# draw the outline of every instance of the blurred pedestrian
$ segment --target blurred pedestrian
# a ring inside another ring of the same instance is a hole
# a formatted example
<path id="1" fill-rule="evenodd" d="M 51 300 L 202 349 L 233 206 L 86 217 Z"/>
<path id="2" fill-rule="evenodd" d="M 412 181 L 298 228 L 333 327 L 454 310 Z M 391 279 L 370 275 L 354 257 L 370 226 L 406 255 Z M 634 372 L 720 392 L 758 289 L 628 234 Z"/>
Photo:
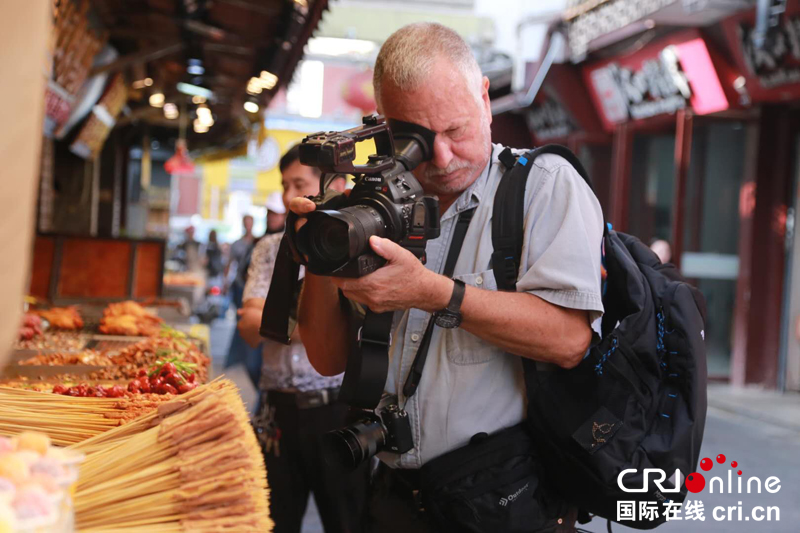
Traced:
<path id="1" fill-rule="evenodd" d="M 242 220 L 244 235 L 232 244 L 229 259 L 226 268 L 226 280 L 231 279 L 229 291 L 233 305 L 237 312 L 237 323 L 239 319 L 238 311 L 242 306 L 242 297 L 245 285 L 250 255 L 257 240 L 252 233 L 254 219 L 251 215 L 245 215 Z M 254 387 L 257 387 L 260 380 L 261 366 L 261 350 L 259 346 L 249 347 L 237 329 L 234 330 L 224 364 L 224 369 L 239 365 L 243 365 Z"/>
<path id="2" fill-rule="evenodd" d="M 195 230 L 194 226 L 189 225 L 184 231 L 184 241 L 178 246 L 177 251 L 178 260 L 183 264 L 186 270 L 196 272 L 202 270 L 202 264 L 200 250 L 200 243 L 194 238 Z"/>
<path id="3" fill-rule="evenodd" d="M 671 246 L 668 241 L 661 239 L 656 239 L 651 242 L 650 249 L 657 255 L 662 263 L 668 263 L 671 259 Z"/>
<path id="4" fill-rule="evenodd" d="M 215 278 L 223 273 L 223 257 L 222 250 L 217 238 L 217 234 L 216 230 L 211 230 L 208 238 L 208 242 L 205 249 L 205 267 L 207 272 L 208 278 Z"/>
<path id="5" fill-rule="evenodd" d="M 252 232 L 253 224 L 253 217 L 250 215 L 245 215 L 242 220 L 244 233 L 242 237 L 236 241 L 231 246 L 230 253 L 228 262 L 226 266 L 225 275 L 226 280 L 232 279 L 230 283 L 230 289 L 232 300 L 236 308 L 241 308 L 242 302 L 242 296 L 244 288 L 244 279 L 238 274 L 241 270 L 239 267 L 247 254 L 248 254 L 254 245 L 256 240 Z"/>

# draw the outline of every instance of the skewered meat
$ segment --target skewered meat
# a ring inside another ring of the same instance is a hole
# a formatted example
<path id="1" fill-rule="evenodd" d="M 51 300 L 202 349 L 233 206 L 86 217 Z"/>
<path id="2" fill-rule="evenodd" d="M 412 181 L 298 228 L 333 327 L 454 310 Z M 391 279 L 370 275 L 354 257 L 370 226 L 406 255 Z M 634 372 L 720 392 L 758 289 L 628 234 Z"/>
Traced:
<path id="1" fill-rule="evenodd" d="M 100 332 L 107 334 L 135 336 L 153 336 L 159 333 L 163 320 L 149 312 L 136 302 L 130 301 L 111 304 L 106 308 L 99 328 Z"/>
<path id="2" fill-rule="evenodd" d="M 75 306 L 71 306 L 60 308 L 56 307 L 48 309 L 37 310 L 31 311 L 49 322 L 51 327 L 59 329 L 76 330 L 83 328 L 84 322 Z"/>

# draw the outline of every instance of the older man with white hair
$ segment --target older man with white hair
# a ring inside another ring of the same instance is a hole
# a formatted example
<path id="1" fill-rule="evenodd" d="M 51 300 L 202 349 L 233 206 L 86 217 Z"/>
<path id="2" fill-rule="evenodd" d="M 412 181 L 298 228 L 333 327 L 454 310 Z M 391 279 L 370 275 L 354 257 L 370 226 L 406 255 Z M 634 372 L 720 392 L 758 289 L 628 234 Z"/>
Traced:
<path id="1" fill-rule="evenodd" d="M 381 453 L 370 510 L 372 531 L 441 531 L 446 526 L 420 510 L 415 499 L 420 483 L 419 469 L 466 446 L 477 433 L 491 435 L 525 421 L 526 395 L 520 356 L 570 369 L 582 360 L 593 339 L 592 323 L 602 315 L 600 251 L 604 220 L 596 197 L 571 165 L 558 155 L 544 155 L 534 160 L 525 191 L 524 243 L 516 293 L 498 292 L 491 266 L 493 199 L 505 168 L 498 157 L 505 147 L 491 143 L 489 80 L 482 75 L 468 45 L 454 31 L 435 23 L 418 23 L 400 29 L 383 44 L 375 66 L 374 83 L 379 112 L 389 118 L 415 123 L 436 132 L 433 158 L 413 171 L 426 193 L 438 195 L 441 209 L 441 236 L 427 244 L 427 262 L 424 266 L 413 254 L 388 239 L 371 237 L 370 247 L 388 263 L 370 275 L 355 280 L 307 275 L 299 310 L 299 328 L 311 363 L 323 375 L 335 375 L 345 370 L 350 342 L 348 325 L 353 318 L 340 304 L 338 293 L 375 311 L 396 312 L 389 351 L 390 369 L 384 391 L 408 412 L 415 448 L 404 454 Z M 403 386 L 431 315 L 450 307 L 461 298 L 461 327 L 433 329 L 423 375 L 415 395 L 404 398 Z M 452 279 L 441 274 L 460 213 L 474 210 Z M 536 517 L 570 531 L 575 521 L 560 506 L 555 516 Z M 297 198 L 289 206 L 295 213 L 304 214 L 314 209 L 313 201 Z M 533 490 L 513 505 L 534 505 Z"/>

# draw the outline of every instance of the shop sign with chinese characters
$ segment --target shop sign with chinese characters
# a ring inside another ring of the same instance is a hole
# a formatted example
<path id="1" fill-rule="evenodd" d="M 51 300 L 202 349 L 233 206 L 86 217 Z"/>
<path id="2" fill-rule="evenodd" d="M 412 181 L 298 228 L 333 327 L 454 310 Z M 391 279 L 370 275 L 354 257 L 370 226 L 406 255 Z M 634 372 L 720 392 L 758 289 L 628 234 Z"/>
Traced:
<path id="1" fill-rule="evenodd" d="M 692 30 L 647 47 L 632 54 L 589 65 L 584 70 L 585 79 L 606 128 L 610 130 L 617 124 L 644 119 L 664 114 L 671 114 L 690 105 L 697 114 L 706 114 L 726 110 L 729 106 L 729 100 L 724 91 L 709 50 L 700 34 Z"/>
<path id="2" fill-rule="evenodd" d="M 777 101 L 800 98 L 800 2 L 789 2 L 785 13 L 778 20 L 777 26 L 770 28 L 763 47 L 757 48 L 753 41 L 755 22 L 755 10 L 738 14 L 724 21 L 723 26 L 730 47 L 734 52 L 738 65 L 745 77 L 747 90 L 754 101 Z"/>

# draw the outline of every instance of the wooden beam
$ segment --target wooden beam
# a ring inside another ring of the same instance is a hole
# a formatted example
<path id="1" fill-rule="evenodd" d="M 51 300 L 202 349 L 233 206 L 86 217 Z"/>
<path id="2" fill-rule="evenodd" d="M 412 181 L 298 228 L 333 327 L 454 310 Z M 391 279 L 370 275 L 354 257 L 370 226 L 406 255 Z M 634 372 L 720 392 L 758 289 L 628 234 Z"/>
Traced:
<path id="1" fill-rule="evenodd" d="M 252 56 L 255 52 L 254 48 L 248 48 L 250 47 L 218 43 L 206 43 L 202 45 L 205 51 L 218 52 L 222 53 L 246 56 Z"/>
<path id="2" fill-rule="evenodd" d="M 170 35 L 162 33 L 156 33 L 150 30 L 146 31 L 143 31 L 129 27 L 114 27 L 109 30 L 109 35 L 113 38 L 117 38 L 137 40 L 162 41 L 167 41 L 174 42 L 175 34 Z"/>
<path id="3" fill-rule="evenodd" d="M 247 0 L 217 0 L 218 3 L 222 4 L 226 4 L 237 7 L 270 17 L 279 15 L 282 11 L 282 7 L 275 7 L 274 5 L 268 6 L 258 3 L 254 3 Z"/>
<path id="4" fill-rule="evenodd" d="M 141 50 L 137 52 L 118 58 L 110 63 L 93 68 L 89 75 L 90 77 L 95 75 L 107 72 L 115 72 L 124 69 L 133 65 L 144 63 L 182 51 L 185 47 L 184 42 L 175 42 L 165 45 L 159 45 Z"/>
<path id="5" fill-rule="evenodd" d="M 230 38 L 229 33 L 220 28 L 194 20 L 188 20 L 182 23 L 184 28 L 194 33 L 219 41 L 225 40 Z"/>

